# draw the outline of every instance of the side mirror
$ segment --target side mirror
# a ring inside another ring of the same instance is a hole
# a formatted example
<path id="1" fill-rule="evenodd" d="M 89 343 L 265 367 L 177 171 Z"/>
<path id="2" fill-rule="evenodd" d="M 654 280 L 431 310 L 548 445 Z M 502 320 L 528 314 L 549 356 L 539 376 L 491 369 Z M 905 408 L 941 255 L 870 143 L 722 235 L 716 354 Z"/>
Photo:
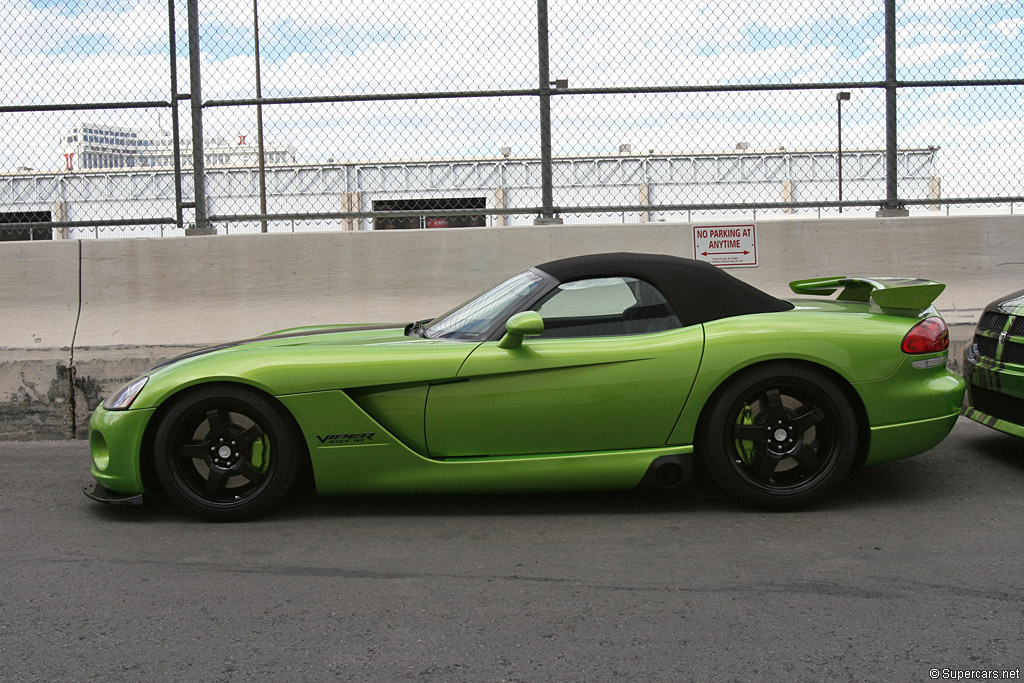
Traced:
<path id="1" fill-rule="evenodd" d="M 498 343 L 498 348 L 510 349 L 520 348 L 526 336 L 536 336 L 544 333 L 544 323 L 539 313 L 532 311 L 524 311 L 512 316 L 506 323 L 506 333 Z"/>

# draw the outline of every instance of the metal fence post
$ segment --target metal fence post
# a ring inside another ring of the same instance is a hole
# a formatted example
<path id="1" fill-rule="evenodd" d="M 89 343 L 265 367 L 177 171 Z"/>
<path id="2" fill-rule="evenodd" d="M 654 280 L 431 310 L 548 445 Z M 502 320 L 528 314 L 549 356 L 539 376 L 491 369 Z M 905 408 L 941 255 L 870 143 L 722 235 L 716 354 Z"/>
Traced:
<path id="1" fill-rule="evenodd" d="M 258 140 L 259 203 L 261 218 L 261 233 L 268 233 L 268 223 L 265 217 L 267 213 L 266 178 L 263 117 L 262 102 L 260 42 L 258 11 L 258 0 L 253 0 L 253 13 L 254 35 L 255 82 L 257 103 L 256 108 Z"/>
<path id="2" fill-rule="evenodd" d="M 175 0 L 168 0 L 169 24 L 169 43 L 171 99 L 170 98 L 171 112 L 172 156 L 173 158 L 175 202 L 175 221 L 178 229 L 184 229 L 180 150 L 179 113 L 178 101 L 179 99 L 177 71 L 177 53 L 175 7 Z"/>
<path id="3" fill-rule="evenodd" d="M 875 213 L 879 217 L 895 217 L 908 216 L 909 212 L 899 200 L 898 193 L 897 116 L 897 75 L 896 52 L 896 0 L 885 0 L 885 95 L 886 133 L 886 200 L 881 210 Z"/>
<path id="4" fill-rule="evenodd" d="M 201 60 L 198 11 L 198 0 L 187 0 L 189 46 L 191 115 L 192 119 L 192 132 L 195 227 L 186 230 L 186 235 L 209 235 L 216 234 L 216 229 L 208 226 L 205 184 L 205 157 L 203 137 L 200 64 Z"/>
<path id="5" fill-rule="evenodd" d="M 541 156 L 541 199 L 542 213 L 534 222 L 539 225 L 544 224 L 562 224 L 562 219 L 554 217 L 550 112 L 551 86 L 549 71 L 548 14 L 547 0 L 537 0 L 538 28 L 538 45 L 539 101 Z"/>

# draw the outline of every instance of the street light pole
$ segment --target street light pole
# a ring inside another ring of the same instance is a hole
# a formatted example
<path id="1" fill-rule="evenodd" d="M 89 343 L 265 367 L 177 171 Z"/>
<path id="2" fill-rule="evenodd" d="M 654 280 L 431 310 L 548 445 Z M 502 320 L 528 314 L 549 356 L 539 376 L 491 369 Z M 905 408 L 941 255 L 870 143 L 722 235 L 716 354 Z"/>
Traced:
<path id="1" fill-rule="evenodd" d="M 262 110 L 260 43 L 258 12 L 258 0 L 253 0 L 255 71 L 255 80 L 257 104 L 256 108 L 258 140 L 258 151 L 259 199 L 261 219 L 261 233 L 268 233 L 268 224 L 266 219 L 267 209 L 264 133 Z"/>
<path id="2" fill-rule="evenodd" d="M 838 142 L 837 154 L 838 176 L 838 189 L 839 213 L 842 213 L 843 208 L 841 203 L 843 199 L 843 184 L 842 161 L 842 102 L 851 100 L 851 92 L 843 91 L 836 94 L 837 108 L 837 120 Z"/>

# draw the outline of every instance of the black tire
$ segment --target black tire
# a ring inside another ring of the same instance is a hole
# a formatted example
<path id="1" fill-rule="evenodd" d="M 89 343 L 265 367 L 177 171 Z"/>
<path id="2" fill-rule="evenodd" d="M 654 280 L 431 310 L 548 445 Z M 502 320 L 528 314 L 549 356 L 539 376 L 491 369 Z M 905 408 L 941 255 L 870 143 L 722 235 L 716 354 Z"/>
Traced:
<path id="1" fill-rule="evenodd" d="M 732 380 L 717 397 L 705 422 L 701 443 L 702 458 L 713 477 L 731 494 L 746 503 L 773 510 L 792 509 L 827 494 L 847 476 L 856 458 L 859 434 L 856 413 L 841 387 L 823 372 L 797 364 L 774 364 L 755 369 Z"/>
<path id="2" fill-rule="evenodd" d="M 254 391 L 232 386 L 211 386 L 187 395 L 174 404 L 160 422 L 155 435 L 155 469 L 162 487 L 172 500 L 190 513 L 216 521 L 233 521 L 252 517 L 268 510 L 287 493 L 295 479 L 299 461 L 294 431 L 277 406 L 268 398 Z"/>

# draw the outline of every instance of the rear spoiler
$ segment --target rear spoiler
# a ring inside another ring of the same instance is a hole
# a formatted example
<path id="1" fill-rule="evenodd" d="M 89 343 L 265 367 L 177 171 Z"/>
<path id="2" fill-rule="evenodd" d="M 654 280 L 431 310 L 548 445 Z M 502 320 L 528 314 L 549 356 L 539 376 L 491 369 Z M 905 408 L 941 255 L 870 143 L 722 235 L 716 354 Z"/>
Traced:
<path id="1" fill-rule="evenodd" d="M 943 283 L 928 280 L 905 278 L 881 277 L 877 278 L 849 277 L 829 277 L 792 281 L 790 287 L 794 293 L 805 295 L 830 295 L 842 288 L 837 300 L 867 303 L 872 300 L 885 312 L 904 315 L 917 315 L 929 307 L 945 288 Z"/>

